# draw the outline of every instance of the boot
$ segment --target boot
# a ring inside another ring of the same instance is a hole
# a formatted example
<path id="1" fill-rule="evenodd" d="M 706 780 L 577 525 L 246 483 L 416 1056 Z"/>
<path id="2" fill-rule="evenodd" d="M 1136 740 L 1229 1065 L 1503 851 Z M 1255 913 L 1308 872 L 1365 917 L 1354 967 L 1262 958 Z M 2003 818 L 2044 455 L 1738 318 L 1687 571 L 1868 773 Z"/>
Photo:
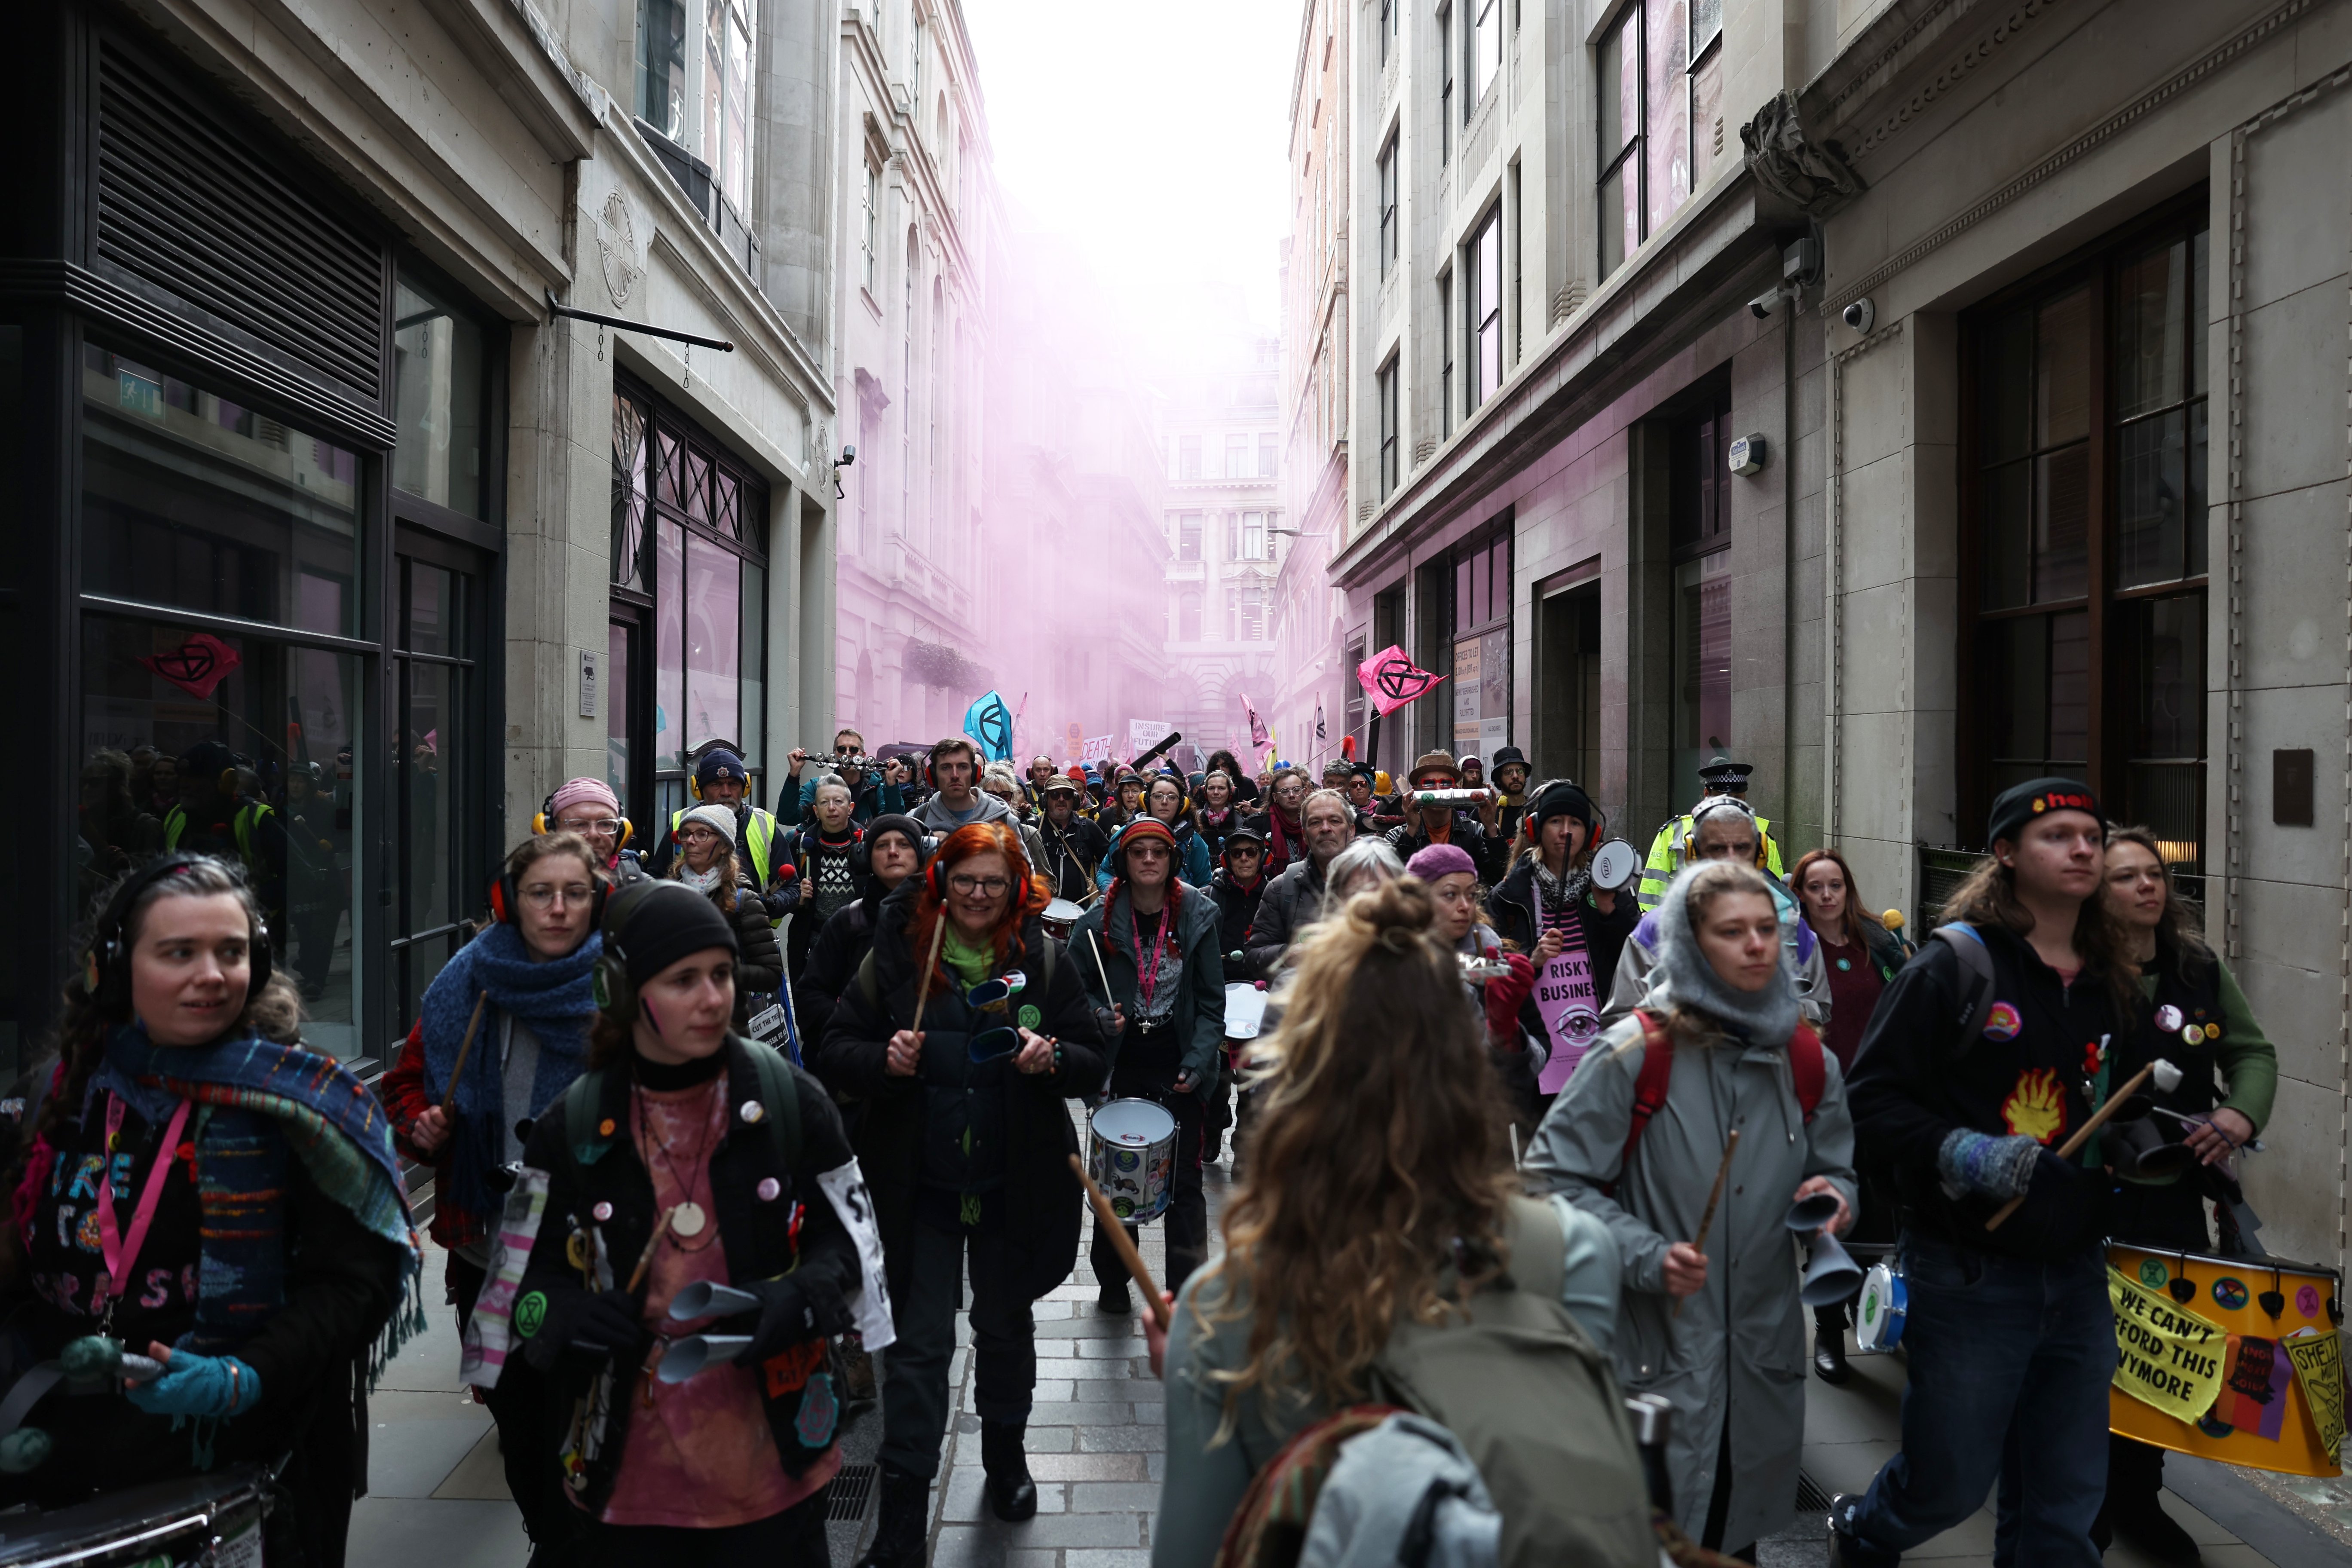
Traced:
<path id="1" fill-rule="evenodd" d="M 1832 1386 L 1843 1386 L 1851 1377 L 1844 1342 L 1844 1314 L 1843 1307 L 1820 1310 L 1815 1315 L 1816 1327 L 1813 1364 L 1816 1374 Z"/>
<path id="2" fill-rule="evenodd" d="M 2108 1486 L 2100 1521 L 2113 1534 L 2161 1563 L 2191 1568 L 2201 1561 L 2196 1542 L 2165 1510 L 2160 1502 L 2164 1450 L 2111 1434 Z"/>
<path id="3" fill-rule="evenodd" d="M 1031 1519 L 1038 1510 L 1038 1493 L 1027 1467 L 1024 1447 L 1024 1423 L 982 1420 L 982 1446 L 986 1490 L 992 1513 L 1003 1522 L 1019 1522 Z"/>
<path id="4" fill-rule="evenodd" d="M 886 1465 L 881 1469 L 880 1515 L 874 1541 L 857 1563 L 856 1568 L 923 1568 L 927 1546 L 929 1480 L 908 1475 Z"/>

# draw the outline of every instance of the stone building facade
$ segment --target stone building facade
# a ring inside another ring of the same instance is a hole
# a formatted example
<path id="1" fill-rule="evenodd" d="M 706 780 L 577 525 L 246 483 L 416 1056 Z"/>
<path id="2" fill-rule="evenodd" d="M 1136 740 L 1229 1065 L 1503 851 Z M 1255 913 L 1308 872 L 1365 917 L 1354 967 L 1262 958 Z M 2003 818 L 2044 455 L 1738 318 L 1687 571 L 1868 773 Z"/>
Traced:
<path id="1" fill-rule="evenodd" d="M 9 776 L 0 807 L 31 825 L 0 929 L 0 1042 L 26 1041 L 49 1015 L 89 900 L 116 870 L 166 841 L 246 856 L 256 867 L 284 966 L 308 994 L 312 1043 L 351 1057 L 384 1055 L 484 900 L 499 858 L 567 775 L 611 776 L 644 844 L 681 797 L 690 752 L 721 739 L 741 748 L 759 775 L 833 704 L 830 308 L 832 11 L 788 0 L 726 0 L 688 18 L 682 0 L 540 5 L 463 1 L 408 10 L 85 0 L 27 12 L 17 43 L 36 66 L 8 109 L 23 196 L 0 222 L 0 374 L 11 409 L 0 486 L 11 535 L 0 639 L 27 668 L 16 721 L 54 742 Z"/>
<path id="2" fill-rule="evenodd" d="M 1577 776 L 1633 839 L 1698 793 L 1694 764 L 1717 748 L 1749 760 L 1785 855 L 1832 840 L 1852 855 L 1864 896 L 1922 920 L 1981 848 L 1986 804 L 2002 784 L 2047 770 L 2087 776 L 2115 816 L 2153 826 L 2280 1047 L 2284 1084 L 2248 1185 L 2276 1253 L 2343 1262 L 2347 1059 L 2352 1042 L 2347 573 L 2345 349 L 2352 214 L 2339 148 L 2352 111 L 2352 8 L 2336 0 L 2189 4 L 1597 0 L 1538 8 L 1460 0 L 1442 10 L 1369 0 L 1355 14 L 1353 425 L 1399 457 L 1350 464 L 1351 530 L 1332 558 L 1349 642 L 1397 643 L 1450 679 L 1382 726 L 1381 754 L 1521 744 L 1542 773 Z"/>
<path id="3" fill-rule="evenodd" d="M 982 397 L 988 340 L 986 289 L 997 202 L 976 65 L 957 0 L 867 0 L 840 8 L 838 94 L 831 113 L 840 150 L 833 282 L 838 345 L 831 368 L 844 442 L 857 447 L 856 462 L 843 467 L 837 568 L 835 706 L 843 722 L 860 726 L 869 744 L 929 742 L 960 731 L 967 702 L 1001 679 L 971 632 L 982 538 Z"/>
<path id="4" fill-rule="evenodd" d="M 1168 381 L 1159 437 L 1168 483 L 1162 499 L 1166 548 L 1165 662 L 1171 687 L 1169 721 L 1202 755 L 1228 747 L 1254 771 L 1263 770 L 1265 755 L 1253 752 L 1244 697 L 1266 719 L 1277 683 L 1273 637 L 1274 590 L 1286 537 L 1273 531 L 1286 523 L 1279 339 L 1236 334 L 1202 354 L 1202 364 Z M 1296 737 L 1276 728 L 1276 737 L 1286 757 L 1298 752 Z"/>

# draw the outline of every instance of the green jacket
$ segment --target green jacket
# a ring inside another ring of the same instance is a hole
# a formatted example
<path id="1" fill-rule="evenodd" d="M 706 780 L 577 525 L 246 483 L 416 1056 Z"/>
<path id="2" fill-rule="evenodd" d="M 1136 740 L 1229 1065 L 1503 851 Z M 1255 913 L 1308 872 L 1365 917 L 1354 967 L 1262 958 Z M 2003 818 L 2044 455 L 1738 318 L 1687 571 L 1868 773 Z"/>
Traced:
<path id="1" fill-rule="evenodd" d="M 1655 908 L 1675 874 L 1685 866 L 1685 849 L 1696 828 L 1693 815 L 1685 814 L 1662 826 L 1654 839 L 1637 892 L 1637 902 L 1643 910 Z M 1758 816 L 1756 820 L 1764 843 L 1766 868 L 1776 879 L 1785 877 L 1779 847 L 1772 836 L 1769 819 Z"/>

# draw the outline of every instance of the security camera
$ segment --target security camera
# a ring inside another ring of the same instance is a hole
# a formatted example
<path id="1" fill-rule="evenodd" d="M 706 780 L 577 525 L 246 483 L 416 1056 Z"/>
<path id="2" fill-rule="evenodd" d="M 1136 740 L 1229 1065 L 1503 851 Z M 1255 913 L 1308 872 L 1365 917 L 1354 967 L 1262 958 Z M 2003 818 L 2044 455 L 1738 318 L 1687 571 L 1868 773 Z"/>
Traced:
<path id="1" fill-rule="evenodd" d="M 1864 298 L 1848 304 L 1843 311 L 1843 319 L 1847 326 L 1857 333 L 1866 334 L 1871 331 L 1874 321 L 1874 305 L 1869 298 Z"/>
<path id="2" fill-rule="evenodd" d="M 1769 319 L 1780 307 L 1783 297 L 1780 289 L 1775 289 L 1755 298 L 1748 302 L 1748 308 L 1753 316 L 1760 321 Z"/>
<path id="3" fill-rule="evenodd" d="M 839 458 L 835 466 L 839 467 L 853 466 L 856 459 L 856 449 L 854 444 L 848 444 L 844 447 Z"/>

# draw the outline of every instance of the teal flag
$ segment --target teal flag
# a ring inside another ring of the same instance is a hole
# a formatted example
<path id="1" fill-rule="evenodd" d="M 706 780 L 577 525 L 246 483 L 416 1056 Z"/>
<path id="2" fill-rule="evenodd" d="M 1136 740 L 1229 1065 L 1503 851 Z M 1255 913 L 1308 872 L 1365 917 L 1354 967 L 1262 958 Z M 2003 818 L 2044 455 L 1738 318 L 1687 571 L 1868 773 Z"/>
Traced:
<path id="1" fill-rule="evenodd" d="M 964 731 L 981 749 L 984 761 L 1009 762 L 1013 760 L 1013 715 L 997 691 L 991 690 L 976 700 L 968 709 L 964 722 Z"/>

